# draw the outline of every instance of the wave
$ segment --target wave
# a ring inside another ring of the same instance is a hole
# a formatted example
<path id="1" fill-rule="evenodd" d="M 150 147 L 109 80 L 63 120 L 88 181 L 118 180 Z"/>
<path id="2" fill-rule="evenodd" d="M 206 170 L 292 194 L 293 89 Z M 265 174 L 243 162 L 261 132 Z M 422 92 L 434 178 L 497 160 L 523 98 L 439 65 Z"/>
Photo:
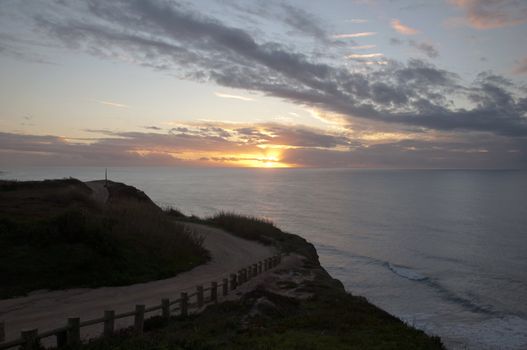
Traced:
<path id="1" fill-rule="evenodd" d="M 476 300 L 476 296 L 473 295 L 466 297 L 460 295 L 456 292 L 447 288 L 437 281 L 429 278 L 410 268 L 404 266 L 393 264 L 388 262 L 386 265 L 390 270 L 399 276 L 413 281 L 424 282 L 429 287 L 435 290 L 440 294 L 443 299 L 461 306 L 465 309 L 475 313 L 490 315 L 502 315 L 494 309 L 492 305 L 482 305 Z"/>
<path id="2" fill-rule="evenodd" d="M 385 266 L 394 273 L 401 277 L 405 278 L 412 281 L 422 282 L 429 287 L 435 290 L 444 300 L 461 306 L 465 309 L 475 313 L 490 315 L 502 315 L 494 309 L 492 305 L 483 305 L 478 302 L 476 296 L 472 295 L 467 297 L 459 295 L 460 294 L 444 286 L 437 281 L 427 277 L 408 267 L 387 262 Z"/>
<path id="3" fill-rule="evenodd" d="M 495 306 L 481 302 L 474 293 L 461 293 L 447 287 L 434 278 L 425 275 L 410 267 L 393 263 L 388 261 L 364 255 L 356 254 L 340 249 L 336 246 L 324 244 L 317 244 L 317 249 L 321 249 L 325 254 L 343 257 L 350 259 L 356 263 L 359 262 L 368 265 L 375 265 L 388 270 L 400 277 L 427 287 L 436 291 L 439 297 L 447 302 L 456 304 L 471 312 L 498 317 L 503 317 L 504 313 L 496 310 Z M 330 270 L 337 271 L 342 275 L 350 268 L 345 264 L 344 265 L 331 267 Z M 520 312 L 506 314 L 527 318 L 527 315 Z"/>
<path id="4" fill-rule="evenodd" d="M 429 278 L 425 276 L 410 268 L 404 266 L 398 265 L 393 264 L 388 262 L 386 264 L 389 269 L 396 274 L 404 278 L 414 281 L 423 281 L 428 279 Z"/>

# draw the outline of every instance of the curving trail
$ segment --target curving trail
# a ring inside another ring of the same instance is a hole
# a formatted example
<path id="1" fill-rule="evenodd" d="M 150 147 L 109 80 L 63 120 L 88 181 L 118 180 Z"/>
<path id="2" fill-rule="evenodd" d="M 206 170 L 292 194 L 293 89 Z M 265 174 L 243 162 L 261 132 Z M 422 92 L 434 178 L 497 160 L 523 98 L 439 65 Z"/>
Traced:
<path id="1" fill-rule="evenodd" d="M 6 341 L 18 338 L 21 330 L 26 329 L 38 328 L 40 332 L 64 326 L 68 317 L 81 317 L 81 321 L 101 317 L 105 310 L 114 310 L 118 313 L 132 311 L 136 304 L 145 304 L 149 306 L 158 305 L 162 298 L 178 299 L 182 291 L 193 292 L 196 285 L 202 284 L 206 286 L 212 281 L 219 282 L 230 274 L 253 263 L 277 253 L 273 248 L 264 246 L 258 243 L 239 238 L 219 229 L 197 224 L 186 224 L 193 230 L 204 238 L 204 245 L 211 255 L 211 261 L 205 264 L 171 278 L 151 282 L 119 287 L 104 287 L 93 289 L 74 289 L 59 291 L 36 291 L 25 297 L 0 300 L 0 321 L 4 321 L 6 326 Z M 83 337 L 98 335 L 101 329 L 94 327 L 83 329 Z M 133 318 L 116 321 L 116 326 L 121 327 L 129 325 Z M 97 198 L 105 201 L 107 197 L 100 189 L 95 190 Z"/>

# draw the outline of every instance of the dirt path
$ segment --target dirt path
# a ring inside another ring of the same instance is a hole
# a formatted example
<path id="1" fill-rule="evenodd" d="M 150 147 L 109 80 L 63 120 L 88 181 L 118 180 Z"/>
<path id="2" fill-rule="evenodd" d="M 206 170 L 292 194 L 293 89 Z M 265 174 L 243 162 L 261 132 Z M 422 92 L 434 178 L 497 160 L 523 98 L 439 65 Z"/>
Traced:
<path id="1" fill-rule="evenodd" d="M 0 321 L 4 321 L 6 325 L 6 340 L 17 339 L 22 329 L 38 328 L 39 332 L 59 327 L 65 325 L 67 317 L 81 317 L 81 321 L 101 317 L 105 310 L 114 310 L 118 313 L 133 310 L 136 304 L 157 305 L 162 298 L 177 299 L 182 291 L 194 291 L 195 286 L 199 284 L 207 285 L 212 281 L 220 281 L 229 274 L 276 253 L 272 248 L 236 237 L 221 230 L 195 224 L 188 225 L 205 238 L 204 245 L 211 254 L 212 258 L 209 263 L 197 267 L 192 270 L 169 279 L 121 287 L 105 287 L 94 289 L 75 289 L 60 291 L 33 293 L 29 296 L 11 299 L 0 300 Z M 98 335 L 99 331 L 89 330 L 83 332 L 83 337 Z M 117 326 L 125 326 L 130 324 L 131 319 L 123 319 Z"/>

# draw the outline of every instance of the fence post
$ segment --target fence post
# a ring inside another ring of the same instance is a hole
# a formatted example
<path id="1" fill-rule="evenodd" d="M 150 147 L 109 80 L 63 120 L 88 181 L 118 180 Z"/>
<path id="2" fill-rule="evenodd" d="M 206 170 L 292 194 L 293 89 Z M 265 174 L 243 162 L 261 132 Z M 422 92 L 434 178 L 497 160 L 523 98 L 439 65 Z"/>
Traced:
<path id="1" fill-rule="evenodd" d="M 243 273 L 243 269 L 241 270 L 239 270 L 237 274 L 238 278 L 238 284 L 240 285 L 244 283 Z"/>
<path id="2" fill-rule="evenodd" d="M 56 334 L 56 343 L 58 349 L 67 345 L 67 331 L 63 331 Z"/>
<path id="3" fill-rule="evenodd" d="M 211 302 L 217 303 L 217 292 L 218 286 L 217 282 L 211 282 Z"/>
<path id="4" fill-rule="evenodd" d="M 261 274 L 262 272 L 262 263 L 260 260 L 258 263 L 258 274 Z"/>
<path id="5" fill-rule="evenodd" d="M 199 285 L 198 287 L 197 285 L 197 307 L 200 308 L 204 305 L 204 295 L 203 286 Z"/>
<path id="6" fill-rule="evenodd" d="M 186 317 L 188 314 L 188 295 L 186 292 L 182 292 L 181 294 L 180 301 L 180 308 L 181 316 Z"/>
<path id="7" fill-rule="evenodd" d="M 137 335 L 139 335 L 143 334 L 144 327 L 144 323 L 145 305 L 136 305 L 135 311 L 134 324 L 134 330 Z"/>
<path id="8" fill-rule="evenodd" d="M 105 310 L 104 313 L 104 321 L 103 332 L 104 336 L 108 337 L 112 335 L 113 335 L 115 326 L 114 328 L 115 321 L 114 316 L 115 318 L 115 311 L 113 310 Z"/>
<path id="9" fill-rule="evenodd" d="M 169 299 L 165 298 L 166 299 L 162 299 L 161 303 L 162 307 L 162 316 L 167 322 L 170 318 L 170 303 Z"/>
<path id="10" fill-rule="evenodd" d="M 232 290 L 236 289 L 237 285 L 236 274 L 230 274 L 230 289 Z"/>
<path id="11" fill-rule="evenodd" d="M 1 321 L 0 324 L 0 343 L 5 341 L 5 322 Z"/>
<path id="12" fill-rule="evenodd" d="M 258 275 L 258 271 L 257 264 L 253 264 L 252 267 L 253 273 L 253 277 L 256 277 Z"/>
<path id="13" fill-rule="evenodd" d="M 228 294 L 228 279 L 226 278 L 224 278 L 222 284 L 222 288 L 223 296 L 227 296 Z"/>
<path id="14" fill-rule="evenodd" d="M 76 317 L 72 318 L 68 318 L 67 342 L 68 345 L 75 345 L 80 343 L 80 318 Z"/>
<path id="15" fill-rule="evenodd" d="M 31 329 L 29 330 L 23 330 L 21 333 L 21 337 L 24 341 L 24 343 L 22 347 L 23 350 L 34 350 L 38 348 L 38 340 L 37 338 L 38 334 L 38 330 L 36 329 Z"/>

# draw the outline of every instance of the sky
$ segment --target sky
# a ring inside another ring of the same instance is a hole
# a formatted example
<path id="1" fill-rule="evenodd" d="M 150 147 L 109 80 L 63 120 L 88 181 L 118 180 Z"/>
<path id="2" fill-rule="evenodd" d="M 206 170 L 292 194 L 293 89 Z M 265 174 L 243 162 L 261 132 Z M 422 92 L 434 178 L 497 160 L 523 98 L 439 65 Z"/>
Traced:
<path id="1" fill-rule="evenodd" d="M 223 0 L 180 1 L 170 0 L 46 0 L 0 0 L 0 166 L 37 165 L 244 167 L 424 168 L 527 169 L 527 0 L 409 0 L 245 1 Z"/>

